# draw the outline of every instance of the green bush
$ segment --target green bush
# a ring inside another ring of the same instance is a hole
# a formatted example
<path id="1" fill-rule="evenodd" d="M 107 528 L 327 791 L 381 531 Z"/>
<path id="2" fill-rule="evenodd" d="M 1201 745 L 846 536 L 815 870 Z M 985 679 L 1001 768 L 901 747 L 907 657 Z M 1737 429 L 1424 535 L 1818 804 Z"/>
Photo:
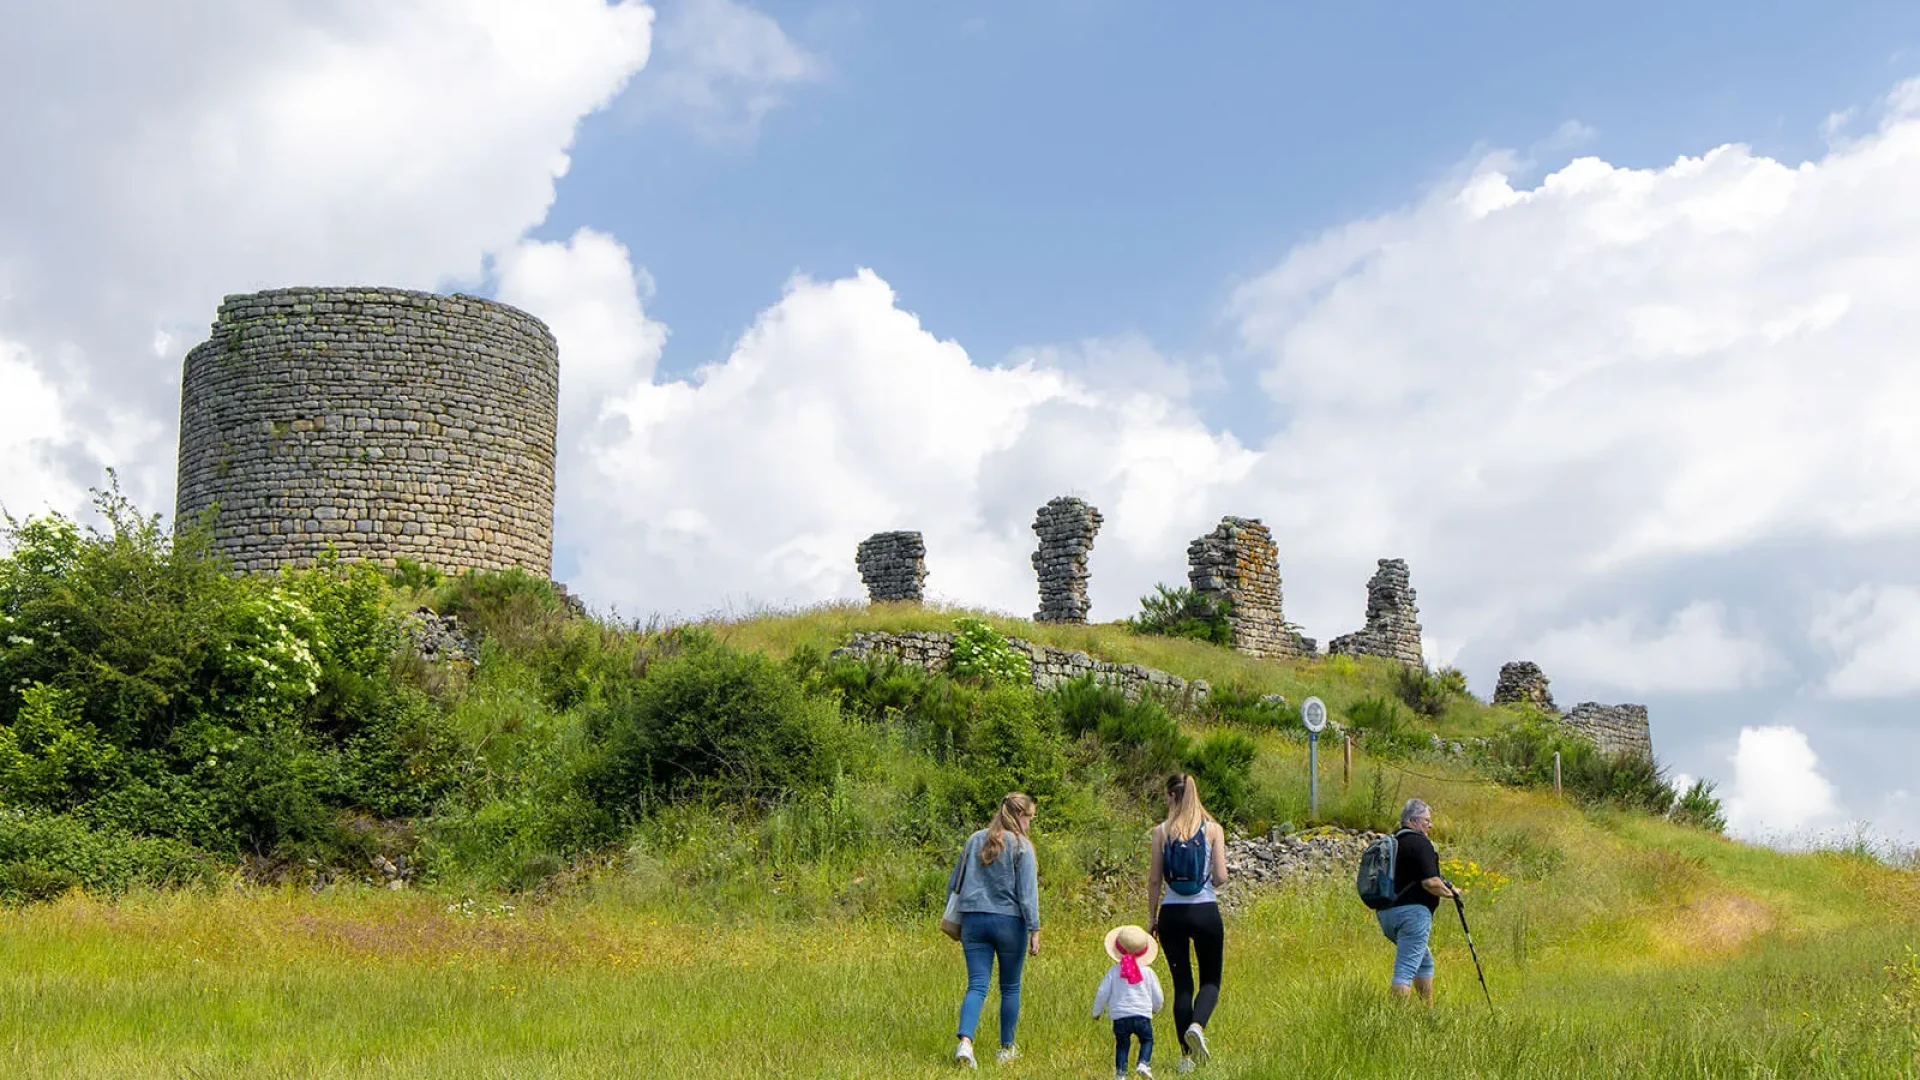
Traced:
<path id="1" fill-rule="evenodd" d="M 1218 722 L 1263 731 L 1274 731 L 1291 734 L 1305 731 L 1301 726 L 1299 707 L 1283 699 L 1265 700 L 1269 695 L 1238 687 L 1215 688 L 1208 700 L 1206 711 Z"/>
<path id="2" fill-rule="evenodd" d="M 1408 718 L 1395 701 L 1376 695 L 1362 699 L 1346 710 L 1348 724 L 1357 741 L 1371 753 L 1387 757 L 1404 757 L 1432 750 L 1432 734 Z"/>
<path id="3" fill-rule="evenodd" d="M 0 865 L 0 904 L 18 906 L 55 900 L 74 889 L 82 887 L 79 876 L 68 870 L 49 870 L 34 864 L 14 862 Z"/>
<path id="4" fill-rule="evenodd" d="M 1392 676 L 1392 689 L 1399 700 L 1417 714 L 1430 718 L 1440 718 L 1451 703 L 1454 693 L 1446 679 L 1410 665 L 1397 665 Z"/>
<path id="5" fill-rule="evenodd" d="M 1551 718 L 1529 709 L 1489 739 L 1483 754 L 1496 778 L 1508 783 L 1550 787 L 1554 779 L 1554 753 L 1560 753 L 1562 789 L 1587 802 L 1609 804 L 1659 815 L 1668 813 L 1679 797 L 1665 778 L 1665 769 L 1645 754 L 1605 755 L 1588 739 Z"/>
<path id="6" fill-rule="evenodd" d="M 45 814 L 16 809 L 0 809 L 0 867 L 29 866 L 39 874 L 14 874 L 16 888 L 36 883 L 49 890 L 55 884 L 51 875 L 68 876 L 90 892 L 115 897 L 136 886 L 161 887 L 210 884 L 218 878 L 218 866 L 207 854 L 176 840 L 138 836 L 123 830 L 93 827 L 69 815 Z"/>
<path id="7" fill-rule="evenodd" d="M 650 799 L 688 798 L 769 805 L 795 792 L 818 789 L 850 762 L 855 745 L 832 700 L 806 695 L 789 667 L 761 655 L 712 644 L 695 648 L 652 666 L 643 680 L 625 685 L 619 696 L 594 714 L 589 733 L 602 747 L 591 781 L 598 803 L 617 815 L 636 816 Z"/>
<path id="8" fill-rule="evenodd" d="M 1145 697 L 1130 702 L 1121 689 L 1085 676 L 1054 688 L 1049 695 L 1067 734 L 1077 739 L 1092 735 L 1108 759 L 1114 762 L 1120 782 L 1142 794 L 1150 794 L 1150 788 L 1184 765 L 1190 750 L 1190 741 L 1161 703 Z"/>
<path id="9" fill-rule="evenodd" d="M 1192 748 L 1185 763 L 1186 769 L 1195 779 L 1209 809 L 1220 819 L 1228 822 L 1244 819 L 1256 811 L 1256 793 L 1252 778 L 1252 768 L 1257 755 L 1257 747 L 1251 738 L 1239 732 L 1219 731 L 1208 735 Z"/>
<path id="10" fill-rule="evenodd" d="M 1726 824 L 1721 801 L 1712 795 L 1716 785 L 1713 781 L 1702 778 L 1696 781 L 1682 794 L 1669 813 L 1669 817 L 1678 823 L 1705 830 L 1717 834 L 1725 834 Z"/>
<path id="11" fill-rule="evenodd" d="M 1232 645 L 1231 600 L 1199 594 L 1184 586 L 1173 588 L 1156 584 L 1154 593 L 1141 598 L 1142 611 L 1127 622 L 1129 629 L 1140 634 L 1188 638 L 1220 645 Z"/>
<path id="12" fill-rule="evenodd" d="M 955 621 L 956 630 L 949 662 L 949 670 L 956 678 L 1022 684 L 1031 683 L 1031 658 L 1023 651 L 1015 648 L 997 631 L 983 621 L 963 616 Z"/>
<path id="13" fill-rule="evenodd" d="M 1008 791 L 1024 791 L 1045 806 L 1061 793 L 1065 785 L 1066 764 L 1057 719 L 1047 699 L 1026 686 L 997 685 L 985 689 L 972 698 L 963 753 L 958 763 L 968 778 L 970 816 L 978 817 L 990 813 Z"/>

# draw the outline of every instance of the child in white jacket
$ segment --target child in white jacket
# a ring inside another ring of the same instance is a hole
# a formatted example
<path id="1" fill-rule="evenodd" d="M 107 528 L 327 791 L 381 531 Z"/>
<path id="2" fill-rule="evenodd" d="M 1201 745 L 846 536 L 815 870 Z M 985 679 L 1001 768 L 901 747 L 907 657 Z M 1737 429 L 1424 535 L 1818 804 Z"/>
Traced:
<path id="1" fill-rule="evenodd" d="M 1096 993 L 1092 1016 L 1097 1019 L 1105 1012 L 1112 1018 L 1116 1049 L 1116 1080 L 1125 1080 L 1131 1039 L 1138 1038 L 1139 1050 L 1136 1071 L 1140 1076 L 1151 1078 L 1150 1062 L 1153 1049 L 1152 1017 L 1163 1007 L 1164 997 L 1158 977 L 1151 966 L 1158 954 L 1158 943 L 1147 931 L 1135 924 L 1112 929 L 1105 937 L 1105 950 L 1116 962 L 1105 974 Z"/>

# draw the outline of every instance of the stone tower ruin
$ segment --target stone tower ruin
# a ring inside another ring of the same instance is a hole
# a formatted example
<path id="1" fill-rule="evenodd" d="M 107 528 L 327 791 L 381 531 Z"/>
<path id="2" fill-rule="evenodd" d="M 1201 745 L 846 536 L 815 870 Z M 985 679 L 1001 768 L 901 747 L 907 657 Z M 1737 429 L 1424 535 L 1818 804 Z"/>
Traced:
<path id="1" fill-rule="evenodd" d="M 1040 607 L 1034 618 L 1036 622 L 1085 623 L 1090 606 L 1087 590 L 1089 553 L 1103 520 L 1098 510 L 1078 498 L 1056 497 L 1038 510 L 1032 528 L 1039 538 L 1039 547 L 1030 559 L 1038 577 Z"/>
<path id="2" fill-rule="evenodd" d="M 1227 600 L 1233 605 L 1229 616 L 1235 651 L 1261 657 L 1294 657 L 1312 655 L 1316 645 L 1287 627 L 1282 613 L 1281 581 L 1277 563 L 1277 547 L 1267 527 L 1260 520 L 1225 516 L 1212 532 L 1193 541 L 1188 548 L 1190 588 L 1196 595 Z"/>
<path id="3" fill-rule="evenodd" d="M 446 570 L 520 568 L 545 578 L 551 570 L 558 376 L 557 343 L 543 322 L 517 309 L 480 298 L 379 288 L 287 288 L 224 298 L 209 339 L 188 352 L 183 370 L 176 520 L 216 507 L 215 546 L 241 571 L 310 565 L 330 545 L 342 558 L 390 565 L 403 558 Z"/>
<path id="4" fill-rule="evenodd" d="M 1559 711 L 1550 692 L 1549 681 L 1538 665 L 1530 661 L 1512 661 L 1501 666 L 1492 700 L 1493 705 L 1512 704 L 1528 705 L 1551 716 L 1559 716 Z"/>
<path id="5" fill-rule="evenodd" d="M 1330 654 L 1383 657 L 1409 665 L 1424 668 L 1420 626 L 1418 612 L 1406 562 L 1400 559 L 1380 559 L 1367 587 L 1368 600 L 1363 630 L 1333 638 L 1327 647 Z"/>
<path id="6" fill-rule="evenodd" d="M 1605 755 L 1637 754 L 1652 755 L 1649 711 L 1644 704 L 1630 703 L 1610 705 L 1593 702 L 1582 702 L 1563 715 L 1556 705 L 1549 690 L 1549 681 L 1538 665 L 1529 661 L 1514 661 L 1504 664 L 1500 670 L 1492 700 L 1493 705 L 1525 705 L 1534 708 L 1590 741 Z"/>
<path id="7" fill-rule="evenodd" d="M 900 602 L 921 603 L 925 577 L 925 544 L 921 533 L 912 531 L 876 533 L 860 543 L 856 551 L 856 566 L 873 603 Z"/>

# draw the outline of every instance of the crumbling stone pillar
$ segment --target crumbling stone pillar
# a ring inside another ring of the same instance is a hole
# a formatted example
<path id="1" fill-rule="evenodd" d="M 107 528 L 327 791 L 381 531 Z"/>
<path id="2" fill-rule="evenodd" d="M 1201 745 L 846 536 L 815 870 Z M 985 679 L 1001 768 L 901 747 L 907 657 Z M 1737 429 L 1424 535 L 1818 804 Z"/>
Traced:
<path id="1" fill-rule="evenodd" d="M 1560 714 L 1549 690 L 1549 681 L 1537 664 L 1530 661 L 1513 661 L 1503 665 L 1499 673 L 1492 701 L 1493 705 L 1512 704 L 1529 705 L 1555 718 Z"/>
<path id="2" fill-rule="evenodd" d="M 1033 529 L 1039 538 L 1039 547 L 1032 557 L 1032 564 L 1038 577 L 1040 607 L 1035 616 L 1035 622 L 1085 623 L 1090 606 L 1087 594 L 1088 556 L 1102 521 L 1099 511 L 1078 498 L 1056 497 L 1038 510 Z"/>
<path id="3" fill-rule="evenodd" d="M 1259 520 L 1225 516 L 1212 532 L 1191 542 L 1188 549 L 1190 586 L 1195 594 L 1232 602 L 1230 617 L 1235 651 L 1261 657 L 1295 657 L 1313 654 L 1314 643 L 1287 628 L 1282 612 L 1281 581 L 1277 564 L 1277 548 L 1267 527 Z"/>
<path id="4" fill-rule="evenodd" d="M 1333 639 L 1327 647 L 1330 654 L 1377 656 L 1424 668 L 1418 612 L 1406 562 L 1401 559 L 1380 559 L 1367 587 L 1368 599 L 1365 624 L 1362 630 Z"/>
<path id="5" fill-rule="evenodd" d="M 896 531 L 875 534 L 859 544 L 856 554 L 857 567 L 873 603 L 896 602 L 920 603 L 923 599 L 922 588 L 927 574 L 924 561 L 925 547 L 921 532 Z"/>

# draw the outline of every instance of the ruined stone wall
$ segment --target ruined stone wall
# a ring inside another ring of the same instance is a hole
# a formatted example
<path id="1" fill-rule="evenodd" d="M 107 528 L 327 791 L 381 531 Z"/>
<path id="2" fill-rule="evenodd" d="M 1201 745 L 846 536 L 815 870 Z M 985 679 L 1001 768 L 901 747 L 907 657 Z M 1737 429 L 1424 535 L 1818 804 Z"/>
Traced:
<path id="1" fill-rule="evenodd" d="M 1031 557 L 1038 579 L 1040 607 L 1033 619 L 1037 622 L 1085 623 L 1090 606 L 1087 590 L 1089 553 L 1102 522 L 1099 511 L 1078 498 L 1056 497 L 1038 510 L 1032 530 L 1039 536 L 1039 548 Z"/>
<path id="2" fill-rule="evenodd" d="M 1626 753 L 1652 754 L 1649 716 L 1646 706 L 1638 704 L 1605 705 L 1593 702 L 1584 702 L 1577 705 L 1561 719 L 1564 724 L 1594 742 L 1604 754 L 1611 756 Z"/>
<path id="3" fill-rule="evenodd" d="M 1230 600 L 1233 605 L 1230 621 L 1236 651 L 1260 657 L 1294 657 L 1314 654 L 1315 644 L 1286 628 L 1282 610 L 1282 596 L 1276 545 L 1268 528 L 1258 520 L 1226 516 L 1212 532 L 1193 541 L 1188 548 L 1190 586 L 1196 594 Z"/>
<path id="4" fill-rule="evenodd" d="M 1513 661 L 1503 665 L 1500 670 L 1491 704 L 1528 704 L 1554 717 L 1559 715 L 1559 710 L 1552 697 L 1549 687 L 1549 681 L 1537 664 L 1530 661 Z"/>
<path id="5" fill-rule="evenodd" d="M 1204 703 L 1210 694 L 1209 684 L 1202 680 L 1189 681 L 1157 669 L 1095 660 L 1084 652 L 1064 650 L 1016 638 L 1008 638 L 1009 644 L 1025 653 L 1030 658 L 1033 685 L 1041 691 L 1085 676 L 1118 687 L 1133 701 L 1147 694 L 1191 704 Z M 954 634 L 941 632 L 909 632 L 901 633 L 857 633 L 846 645 L 833 651 L 831 658 L 867 659 L 878 655 L 938 672 L 945 669 L 951 657 Z"/>
<path id="6" fill-rule="evenodd" d="M 556 341 L 542 322 L 513 307 L 471 297 L 375 288 L 290 288 L 224 298 L 209 339 L 188 352 L 183 369 L 176 519 L 217 505 L 216 546 L 241 571 L 308 565 L 331 544 L 343 558 L 391 566 L 400 557 L 448 570 L 521 568 L 545 577 L 551 567 L 558 376 Z"/>
<path id="7" fill-rule="evenodd" d="M 1364 629 L 1335 638 L 1328 645 L 1329 654 L 1377 656 L 1424 668 L 1421 635 L 1415 593 L 1411 586 L 1407 563 L 1401 559 L 1380 559 L 1367 587 L 1368 599 Z"/>
<path id="8" fill-rule="evenodd" d="M 923 598 L 923 587 L 926 576 L 924 540 L 921 533 L 909 530 L 874 534 L 859 544 L 856 553 L 856 565 L 873 603 L 902 602 L 920 603 Z"/>

